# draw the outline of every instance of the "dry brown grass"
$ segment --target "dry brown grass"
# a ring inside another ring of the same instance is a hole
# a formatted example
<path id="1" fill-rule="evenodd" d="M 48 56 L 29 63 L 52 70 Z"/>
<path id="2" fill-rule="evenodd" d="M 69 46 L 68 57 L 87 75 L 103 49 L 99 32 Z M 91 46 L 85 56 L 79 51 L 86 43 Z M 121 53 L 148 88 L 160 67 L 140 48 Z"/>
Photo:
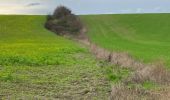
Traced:
<path id="1" fill-rule="evenodd" d="M 135 69 L 140 67 L 144 65 L 143 64 L 134 60 L 128 53 L 122 53 L 112 52 L 111 55 L 111 63 L 114 64 L 115 64 L 121 67 L 125 67 Z"/>
<path id="2" fill-rule="evenodd" d="M 143 63 L 142 67 L 139 68 L 134 71 L 134 75 L 133 73 L 128 79 L 123 81 L 122 83 L 125 83 L 122 85 L 118 84 L 120 85 L 115 86 L 112 88 L 112 92 L 111 94 L 112 100 L 169 100 L 170 96 L 170 75 L 169 70 L 164 67 L 163 63 L 159 62 L 158 63 L 150 65 L 144 65 Z M 129 88 L 127 87 L 128 83 L 135 84 L 141 84 L 147 81 L 151 81 L 155 83 L 165 87 L 158 90 L 151 90 L 153 91 L 143 89 L 138 87 Z"/>
<path id="3" fill-rule="evenodd" d="M 163 62 L 162 64 L 161 62 L 154 64 L 145 64 L 135 60 L 127 53 L 122 53 L 110 52 L 105 49 L 101 48 L 94 44 L 91 44 L 90 47 L 91 52 L 95 55 L 97 59 L 102 59 L 111 63 L 111 64 L 115 64 L 122 68 L 122 67 L 125 68 L 133 69 L 134 71 L 134 72 L 129 78 L 129 79 L 123 81 L 123 83 L 130 83 L 137 84 L 141 84 L 147 81 L 151 81 L 157 83 L 155 84 L 166 85 L 168 88 L 170 85 L 170 74 L 166 67 L 165 69 Z M 157 91 L 148 91 L 139 87 L 129 88 L 124 85 L 117 85 L 112 88 L 111 97 L 112 100 L 168 100 L 170 95 L 170 89 L 156 92 Z"/>
<path id="4" fill-rule="evenodd" d="M 123 53 L 109 52 L 108 50 L 101 48 L 98 46 L 94 44 L 91 44 L 90 47 L 90 51 L 95 55 L 97 59 L 102 59 L 111 63 L 111 64 L 115 64 L 121 67 L 129 68 L 134 70 L 134 74 L 130 77 L 130 81 L 137 83 L 142 83 L 146 81 L 152 81 L 157 83 L 169 85 L 170 83 L 170 73 L 168 69 L 163 66 L 165 65 L 161 62 L 157 62 L 156 64 L 145 64 L 135 60 L 127 53 Z"/>
<path id="5" fill-rule="evenodd" d="M 101 48 L 98 46 L 94 44 L 91 44 L 90 47 L 90 51 L 95 55 L 97 59 L 102 59 L 106 61 L 109 61 L 110 52 L 105 49 Z"/>
<path id="6" fill-rule="evenodd" d="M 111 64 L 117 65 L 121 68 L 128 68 L 133 70 L 134 71 L 132 75 L 127 79 L 122 81 L 122 84 L 117 85 L 112 87 L 111 98 L 111 100 L 169 100 L 170 96 L 170 71 L 165 68 L 163 63 L 162 62 L 158 62 L 153 64 L 145 64 L 139 61 L 137 61 L 127 53 L 117 52 L 111 52 L 103 48 L 102 48 L 95 44 L 91 42 L 89 38 L 85 35 L 86 29 L 83 29 L 80 35 L 76 40 L 81 43 L 85 45 L 89 48 L 90 52 L 94 54 L 95 55 L 97 59 L 103 60 L 108 62 Z M 150 91 L 143 89 L 139 87 L 128 88 L 127 85 L 128 83 L 141 84 L 147 81 L 151 81 L 166 87 L 166 89 L 163 88 L 163 89 L 157 91 L 155 90 Z"/>
<path id="7" fill-rule="evenodd" d="M 105 49 L 98 46 L 97 45 L 90 42 L 89 41 L 90 45 L 90 51 L 95 55 L 97 59 L 102 59 L 111 63 L 112 64 L 120 66 L 118 67 L 129 68 L 134 69 L 134 70 L 142 68 L 146 65 L 142 63 L 133 59 L 129 54 L 124 52 L 124 53 L 115 52 L 111 52 Z"/>
<path id="8" fill-rule="evenodd" d="M 134 83 L 142 83 L 146 81 L 152 81 L 159 84 L 166 85 L 170 85 L 170 74 L 167 68 L 166 68 L 162 65 L 152 65 L 148 66 L 145 66 L 141 69 L 135 71 L 134 74 L 129 78 L 131 79 L 127 81 L 130 81 Z"/>
<path id="9" fill-rule="evenodd" d="M 129 88 L 125 85 L 123 84 L 119 84 L 117 85 L 112 87 L 111 98 L 111 100 L 169 100 L 170 96 L 170 93 L 168 89 L 163 89 L 158 91 L 154 90 L 155 91 L 150 90 L 149 92 L 149 90 L 147 91 L 138 87 L 134 87 L 136 86 Z"/>

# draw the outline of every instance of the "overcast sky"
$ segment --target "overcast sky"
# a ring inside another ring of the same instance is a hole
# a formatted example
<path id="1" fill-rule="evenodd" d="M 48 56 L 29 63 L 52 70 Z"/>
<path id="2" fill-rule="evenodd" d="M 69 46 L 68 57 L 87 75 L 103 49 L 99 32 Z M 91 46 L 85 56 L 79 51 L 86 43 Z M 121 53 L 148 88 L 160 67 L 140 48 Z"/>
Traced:
<path id="1" fill-rule="evenodd" d="M 71 9 L 72 9 L 73 12 L 77 14 L 97 14 L 116 13 L 170 13 L 170 0 L 0 0 L 0 14 L 48 14 L 52 13 L 55 8 L 59 5 L 64 5 Z"/>

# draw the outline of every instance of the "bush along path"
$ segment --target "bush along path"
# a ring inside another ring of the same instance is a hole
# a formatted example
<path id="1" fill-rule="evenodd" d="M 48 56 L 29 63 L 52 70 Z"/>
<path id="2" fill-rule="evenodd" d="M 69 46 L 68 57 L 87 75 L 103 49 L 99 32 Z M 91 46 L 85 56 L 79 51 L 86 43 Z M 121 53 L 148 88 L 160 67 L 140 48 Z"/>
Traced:
<path id="1" fill-rule="evenodd" d="M 122 80 L 113 84 L 111 93 L 110 98 L 112 100 L 144 100 L 168 100 L 170 97 L 170 73 L 169 71 L 164 65 L 161 61 L 156 63 L 149 64 L 145 64 L 132 58 L 128 53 L 116 52 L 112 52 L 98 46 L 90 41 L 90 40 L 86 34 L 87 30 L 79 19 L 78 17 L 71 13 L 71 11 L 65 7 L 62 6 L 57 8 L 52 16 L 48 16 L 47 22 L 45 26 L 46 26 L 46 28 L 58 34 L 59 35 L 64 36 L 82 44 L 89 48 L 90 52 L 99 60 L 103 61 L 105 65 L 102 66 L 114 66 L 116 65 L 118 67 L 114 67 L 107 73 L 109 73 L 109 77 L 111 80 L 116 80 L 118 76 L 115 76 L 115 70 L 126 69 L 130 71 L 130 74 L 128 74 L 128 77 L 122 78 L 121 75 L 118 79 Z M 73 16 L 73 19 L 70 19 L 69 16 Z M 123 73 L 118 73 L 121 74 Z"/>
<path id="2" fill-rule="evenodd" d="M 50 30 L 54 32 L 59 35 L 63 36 L 66 35 L 71 35 L 76 36 L 79 32 L 80 34 L 80 32 L 83 27 L 83 25 L 80 20 L 79 17 L 78 17 L 74 14 L 73 14 L 71 10 L 70 10 L 66 7 L 62 6 L 58 6 L 60 7 L 57 7 L 53 14 L 54 15 L 48 15 L 47 20 L 46 24 L 45 22 L 45 27 Z"/>

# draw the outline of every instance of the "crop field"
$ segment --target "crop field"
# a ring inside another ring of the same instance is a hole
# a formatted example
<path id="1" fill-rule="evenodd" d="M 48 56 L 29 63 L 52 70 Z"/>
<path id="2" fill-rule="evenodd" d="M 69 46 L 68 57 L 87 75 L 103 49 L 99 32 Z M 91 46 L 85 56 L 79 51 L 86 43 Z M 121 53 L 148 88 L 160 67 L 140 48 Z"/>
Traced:
<path id="1" fill-rule="evenodd" d="M 100 59 L 96 59 L 96 55 L 91 51 L 89 47 L 68 38 L 61 37 L 43 27 L 46 20 L 46 16 L 42 16 L 32 15 L 28 16 L 24 15 L 1 15 L 0 18 L 0 100 L 16 100 L 20 99 L 27 100 L 37 99 L 58 100 L 108 100 L 112 95 L 119 98 L 123 96 L 124 97 L 131 95 L 128 97 L 138 97 L 143 99 L 152 97 L 156 98 L 157 94 L 162 92 L 161 97 L 168 97 L 165 95 L 169 93 L 169 80 L 167 79 L 169 74 L 163 73 L 167 71 L 160 69 L 156 70 L 150 69 L 149 71 L 156 71 L 149 78 L 156 80 L 149 80 L 147 75 L 151 75 L 150 73 L 145 76 L 145 74 L 149 72 L 145 68 L 145 65 L 141 73 L 136 73 L 138 70 L 127 68 L 130 66 L 125 66 L 121 67 L 117 65 L 114 65 L 108 61 Z M 87 34 L 92 42 L 96 44 L 100 47 L 110 51 L 123 53 L 122 52 L 130 54 L 134 59 L 145 63 L 160 62 L 164 62 L 167 68 L 170 68 L 170 28 L 170 14 L 127 14 L 121 15 L 116 14 L 114 15 L 84 15 L 80 16 L 87 28 Z M 133 81 L 133 76 L 139 75 L 141 74 L 143 78 L 135 77 L 139 81 Z M 167 77 L 161 79 L 161 76 L 157 78 L 157 72 L 161 72 L 158 74 Z M 151 95 L 147 92 L 156 93 L 156 95 Z M 160 79 L 160 83 L 155 79 Z M 166 88 L 168 92 L 165 92 Z"/>
<path id="2" fill-rule="evenodd" d="M 62 38 L 53 33 L 48 31 L 44 28 L 45 16 L 17 16 L 0 16 L 0 99 L 13 99 L 11 100 L 20 99 L 28 100 L 35 99 L 71 99 L 75 98 L 80 99 L 104 99 L 108 98 L 109 93 L 110 89 L 109 76 L 105 73 L 109 71 L 104 68 L 102 62 L 96 60 L 94 56 L 92 56 L 86 48 L 77 43 L 73 41 Z"/>
<path id="3" fill-rule="evenodd" d="M 0 16 L 0 29 L 1 27 L 0 32 L 0 64 L 3 65 L 20 65 L 24 64 L 31 65 L 49 65 L 65 63 L 73 63 L 74 61 L 66 55 L 69 54 L 86 51 L 77 45 L 72 42 L 62 38 L 46 30 L 43 25 L 44 25 L 45 17 L 39 16 Z"/>
<path id="4" fill-rule="evenodd" d="M 125 14 L 127 15 L 121 14 L 113 15 L 91 15 L 81 16 L 81 17 L 88 28 L 88 34 L 91 40 L 102 47 L 106 48 L 107 49 L 119 52 L 126 52 L 133 56 L 134 58 L 146 63 L 155 62 L 160 61 L 165 63 L 167 67 L 170 67 L 170 21 L 170 14 Z"/>

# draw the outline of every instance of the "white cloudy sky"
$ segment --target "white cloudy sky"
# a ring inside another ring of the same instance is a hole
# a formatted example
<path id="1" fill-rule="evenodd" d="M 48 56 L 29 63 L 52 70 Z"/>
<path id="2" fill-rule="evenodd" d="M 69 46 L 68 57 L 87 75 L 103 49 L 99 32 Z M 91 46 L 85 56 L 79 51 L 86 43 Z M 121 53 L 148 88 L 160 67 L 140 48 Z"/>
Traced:
<path id="1" fill-rule="evenodd" d="M 0 0 L 0 14 L 49 14 L 59 5 L 64 5 L 70 8 L 77 14 L 94 14 L 113 13 L 170 13 L 170 0 Z"/>

